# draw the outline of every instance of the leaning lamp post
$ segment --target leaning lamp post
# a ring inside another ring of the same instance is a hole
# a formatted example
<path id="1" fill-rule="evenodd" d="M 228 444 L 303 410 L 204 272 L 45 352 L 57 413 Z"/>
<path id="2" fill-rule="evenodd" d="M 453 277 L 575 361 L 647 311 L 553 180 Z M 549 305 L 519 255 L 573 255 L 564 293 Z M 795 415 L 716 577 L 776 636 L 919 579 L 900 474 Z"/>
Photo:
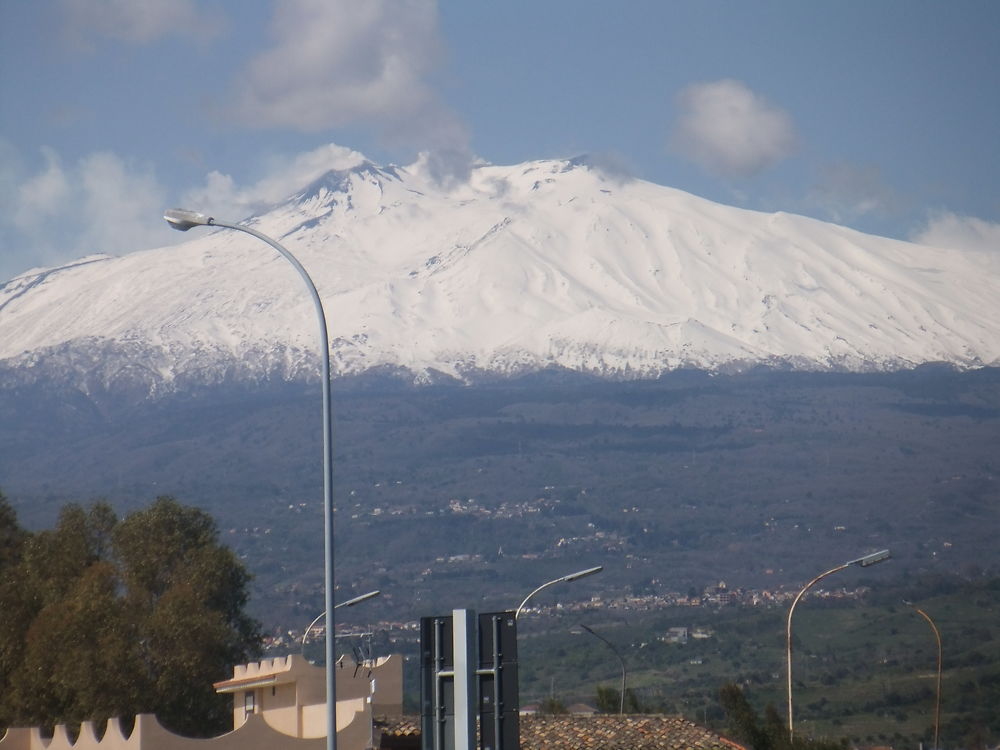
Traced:
<path id="1" fill-rule="evenodd" d="M 532 597 L 544 589 L 555 584 L 574 581 L 584 577 L 598 573 L 603 570 L 603 566 L 597 566 L 565 575 L 547 582 L 538 587 L 526 596 L 517 609 L 515 613 L 515 621 L 527 603 Z"/>
<path id="2" fill-rule="evenodd" d="M 623 715 L 626 691 L 626 686 L 627 672 L 624 658 L 618 649 L 606 638 L 600 635 L 585 624 L 580 624 L 581 628 L 606 644 L 612 651 L 619 660 L 621 668 L 621 688 L 619 706 L 619 715 Z"/>
<path id="3" fill-rule="evenodd" d="M 170 209 L 164 212 L 164 218 L 174 230 L 185 231 L 197 226 L 212 226 L 235 230 L 251 235 L 268 244 L 293 265 L 307 287 L 315 307 L 319 326 L 322 374 L 324 502 L 324 544 L 325 608 L 328 615 L 325 650 L 327 738 L 326 747 L 330 750 L 336 750 L 336 689 L 335 680 L 334 595 L 333 516 L 332 483 L 332 420 L 329 345 L 326 318 L 320 297 L 310 276 L 292 253 L 275 240 L 250 227 L 221 221 L 202 213 L 180 209 Z"/>
<path id="4" fill-rule="evenodd" d="M 934 733 L 933 750 L 938 750 L 939 744 L 940 712 L 943 657 L 941 634 L 933 619 L 926 612 L 909 601 L 903 600 L 904 604 L 910 607 L 926 621 L 931 628 L 936 640 L 937 650 L 936 693 L 934 720 Z"/>
<path id="5" fill-rule="evenodd" d="M 792 617 L 796 606 L 805 593 L 814 585 L 824 578 L 851 566 L 867 567 L 878 563 L 890 558 L 890 551 L 885 549 L 841 564 L 821 574 L 813 579 L 802 588 L 794 599 L 788 613 L 786 625 L 786 654 L 788 726 L 790 739 L 794 739 L 792 689 Z"/>

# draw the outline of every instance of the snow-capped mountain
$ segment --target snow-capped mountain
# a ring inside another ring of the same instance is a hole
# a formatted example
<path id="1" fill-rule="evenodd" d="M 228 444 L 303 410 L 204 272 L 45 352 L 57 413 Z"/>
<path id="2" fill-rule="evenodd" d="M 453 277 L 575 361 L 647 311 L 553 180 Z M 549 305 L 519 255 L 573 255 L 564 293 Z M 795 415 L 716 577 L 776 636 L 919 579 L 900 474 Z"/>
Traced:
<path id="1" fill-rule="evenodd" d="M 507 375 L 555 366 L 608 377 L 650 377 L 678 367 L 714 369 L 771 363 L 806 369 L 884 370 L 943 360 L 964 367 L 1000 364 L 1000 255 L 933 248 L 863 234 L 843 227 L 786 213 L 768 214 L 733 208 L 641 180 L 614 178 L 580 160 L 477 167 L 464 184 L 442 187 L 415 166 L 406 169 L 361 162 L 351 169 L 334 171 L 247 223 L 285 245 L 309 271 L 323 299 L 329 324 L 335 376 L 389 368 L 419 380 L 443 374 L 470 380 L 483 373 Z M 233 230 L 196 228 L 185 243 L 116 257 L 92 256 L 64 266 L 28 272 L 0 286 L 0 359 L 8 378 L 59 377 L 88 387 L 124 384 L 154 393 L 230 379 L 317 378 L 316 316 L 301 280 L 286 260 L 254 237 Z"/>

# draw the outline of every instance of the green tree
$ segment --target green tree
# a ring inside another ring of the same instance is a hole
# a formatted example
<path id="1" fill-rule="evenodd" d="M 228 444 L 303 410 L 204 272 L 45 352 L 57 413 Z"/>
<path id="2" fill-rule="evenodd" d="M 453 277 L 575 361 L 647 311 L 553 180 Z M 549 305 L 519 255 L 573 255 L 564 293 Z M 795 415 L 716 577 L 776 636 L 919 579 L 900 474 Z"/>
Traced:
<path id="1" fill-rule="evenodd" d="M 792 743 L 785 718 L 779 714 L 777 710 L 773 704 L 768 703 L 765 708 L 762 724 L 762 729 L 765 735 L 770 738 L 771 743 L 778 748 L 792 747 Z"/>
<path id="2" fill-rule="evenodd" d="M 16 513 L 1 490 L 0 493 L 0 576 L 8 568 L 19 561 L 24 539 L 27 535 L 17 522 Z"/>
<path id="3" fill-rule="evenodd" d="M 733 737 L 748 744 L 752 750 L 844 750 L 847 744 L 845 740 L 839 742 L 820 740 L 813 740 L 801 737 L 792 738 L 784 721 L 772 704 L 767 705 L 762 722 L 749 703 L 741 688 L 733 683 L 727 683 L 720 690 L 719 697 L 721 705 L 729 720 L 729 731 Z"/>
<path id="4" fill-rule="evenodd" d="M 211 684 L 226 677 L 232 666 L 259 652 L 260 636 L 257 623 L 244 614 L 250 575 L 229 548 L 219 545 L 217 528 L 211 517 L 196 508 L 184 507 L 169 498 L 160 498 L 149 508 L 127 517 L 113 532 L 114 548 L 119 558 L 129 609 L 144 615 L 140 635 L 145 672 L 153 687 L 149 695 L 156 699 L 156 712 L 163 723 L 185 733 L 199 732 L 201 725 L 222 728 L 231 723 L 231 701 L 215 694 Z M 160 544 L 150 545 L 149 539 L 157 539 Z"/>
<path id="5" fill-rule="evenodd" d="M 560 699 L 551 696 L 543 699 L 539 704 L 538 712 L 541 714 L 558 715 L 568 714 L 568 710 L 566 706 Z"/>
<path id="6" fill-rule="evenodd" d="M 596 699 L 597 708 L 600 713 L 617 714 L 622 708 L 627 715 L 647 712 L 640 704 L 635 692 L 630 688 L 626 688 L 624 706 L 621 700 L 621 692 L 614 688 L 597 686 Z"/>
<path id="7" fill-rule="evenodd" d="M 2 696 L 9 695 L 11 678 L 21 661 L 23 648 L 23 636 L 31 620 L 33 609 L 28 591 L 19 583 L 18 570 L 27 533 L 17 523 L 16 513 L 4 495 L 0 491 L 0 727 L 10 723 L 10 712 Z"/>
<path id="8" fill-rule="evenodd" d="M 596 690 L 596 706 L 599 713 L 618 713 L 620 706 L 620 692 L 613 688 L 602 686 L 598 686 Z"/>
<path id="9" fill-rule="evenodd" d="M 96 503 L 86 510 L 75 504 L 64 508 L 54 529 L 27 536 L 17 563 L 0 580 L 0 609 L 6 614 L 0 627 L 0 674 L 7 688 L 0 697 L 0 725 L 70 723 L 150 712 L 174 732 L 195 736 L 215 735 L 231 727 L 231 699 L 215 694 L 211 684 L 230 675 L 232 666 L 260 654 L 259 626 L 244 613 L 250 576 L 232 551 L 220 544 L 214 521 L 206 513 L 161 496 L 148 508 L 119 521 L 107 503 Z"/>
<path id="10" fill-rule="evenodd" d="M 772 750 L 777 748 L 772 739 L 759 724 L 758 718 L 756 713 L 747 700 L 741 688 L 733 683 L 726 683 L 720 690 L 719 699 L 729 721 L 729 733 L 738 740 L 747 743 L 752 750 Z"/>
<path id="11" fill-rule="evenodd" d="M 44 606 L 37 612 L 24 639 L 23 662 L 12 688 L 12 698 L 23 722 L 47 724 L 54 721 L 76 722 L 90 718 L 105 719 L 110 716 L 130 713 L 141 691 L 137 683 L 141 675 L 135 668 L 134 626 L 117 594 L 117 582 L 113 565 L 102 560 L 87 567 L 63 597 Z"/>

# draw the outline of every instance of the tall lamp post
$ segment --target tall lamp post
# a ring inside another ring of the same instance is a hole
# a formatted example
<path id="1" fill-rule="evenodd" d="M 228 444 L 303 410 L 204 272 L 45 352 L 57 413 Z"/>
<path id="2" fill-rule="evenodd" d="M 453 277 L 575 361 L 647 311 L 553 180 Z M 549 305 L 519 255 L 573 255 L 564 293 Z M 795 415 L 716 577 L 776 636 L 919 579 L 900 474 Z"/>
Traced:
<path id="1" fill-rule="evenodd" d="M 794 737 L 792 687 L 792 619 L 796 606 L 805 593 L 814 585 L 824 578 L 851 566 L 867 567 L 878 563 L 890 558 L 890 552 L 886 549 L 841 564 L 815 577 L 801 589 L 793 601 L 788 613 L 786 625 L 786 653 L 788 726 L 790 739 Z"/>
<path id="2" fill-rule="evenodd" d="M 358 596 L 335 605 L 334 610 L 344 607 L 352 607 L 374 597 L 380 595 L 380 590 L 374 590 Z M 308 625 L 304 632 L 302 639 L 302 645 L 304 646 L 309 633 L 316 623 L 328 613 L 324 610 Z"/>
<path id="3" fill-rule="evenodd" d="M 622 655 L 616 647 L 607 639 L 597 633 L 585 624 L 579 626 L 592 635 L 605 643 L 613 652 L 620 661 L 621 669 L 621 687 L 619 715 L 624 714 L 624 705 L 626 690 L 626 667 L 624 659 Z"/>
<path id="4" fill-rule="evenodd" d="M 933 631 L 936 640 L 937 648 L 936 702 L 935 702 L 933 750 L 938 750 L 941 692 L 943 656 L 941 635 L 936 625 L 926 612 L 919 608 L 911 602 L 904 600 L 904 603 L 925 619 Z"/>
<path id="5" fill-rule="evenodd" d="M 334 658 L 335 645 L 333 612 L 334 606 L 333 506 L 332 493 L 332 419 L 329 345 L 326 319 L 321 300 L 312 279 L 301 264 L 288 250 L 275 240 L 247 226 L 220 221 L 202 213 L 180 209 L 170 209 L 164 212 L 164 218 L 174 230 L 185 231 L 197 226 L 215 226 L 239 231 L 254 236 L 269 245 L 290 262 L 305 283 L 315 306 L 319 327 L 322 368 L 323 454 L 324 486 L 324 543 L 325 609 L 330 614 L 328 618 L 325 657 L 326 661 L 327 739 L 326 750 L 336 750 L 336 708 Z"/>
<path id="6" fill-rule="evenodd" d="M 584 577 L 598 573 L 603 570 L 603 566 L 596 566 L 559 577 L 543 584 L 535 589 L 525 597 L 515 612 L 515 620 L 517 619 L 528 601 L 535 595 L 544 589 L 555 584 L 574 581 Z"/>

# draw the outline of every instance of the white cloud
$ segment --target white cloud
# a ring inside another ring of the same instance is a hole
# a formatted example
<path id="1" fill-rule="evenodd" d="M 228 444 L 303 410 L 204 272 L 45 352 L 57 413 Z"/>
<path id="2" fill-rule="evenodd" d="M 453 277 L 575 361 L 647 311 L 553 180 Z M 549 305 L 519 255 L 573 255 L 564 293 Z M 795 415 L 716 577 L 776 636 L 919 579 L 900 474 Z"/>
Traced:
<path id="1" fill-rule="evenodd" d="M 793 124 L 788 114 L 767 102 L 740 81 L 727 79 L 688 86 L 677 98 L 681 113 L 671 138 L 671 144 L 674 151 L 715 173 L 728 177 L 744 177 L 753 175 L 790 155 L 795 149 L 797 140 Z"/>
<path id="2" fill-rule="evenodd" d="M 90 36 L 101 36 L 137 44 L 147 43 L 158 38 L 173 34 L 204 37 L 212 36 L 219 27 L 219 18 L 217 14 L 200 7 L 196 0 L 74 0 L 61 0 L 64 15 L 65 29 L 74 41 L 83 45 L 88 45 Z"/>
<path id="3" fill-rule="evenodd" d="M 428 82 L 428 76 L 438 66 L 443 54 L 436 4 L 431 0 L 278 0 L 271 27 L 273 46 L 252 60 L 234 87 L 231 110 L 236 120 L 250 126 L 289 128 L 306 132 L 318 132 L 358 124 L 375 126 L 388 141 L 434 151 L 442 169 L 451 174 L 467 169 L 470 160 L 467 130 L 454 113 L 445 106 Z"/>
<path id="4" fill-rule="evenodd" d="M 67 201 L 70 190 L 68 178 L 55 151 L 45 146 L 41 150 L 46 166 L 38 173 L 16 187 L 17 194 L 11 219 L 14 224 L 24 230 L 41 221 L 45 220 L 58 211 Z"/>
<path id="5" fill-rule="evenodd" d="M 896 195 L 883 181 L 881 170 L 876 166 L 845 163 L 828 164 L 820 170 L 819 178 L 808 194 L 807 203 L 818 208 L 832 220 L 838 223 L 849 223 L 866 216 L 886 214 L 895 209 L 899 202 Z"/>
<path id="6" fill-rule="evenodd" d="M 115 154 L 103 152 L 90 155 L 81 160 L 78 170 L 79 188 L 79 199 L 82 203 L 82 228 L 84 241 L 96 250 L 116 254 L 152 246 L 164 235 L 161 218 L 165 200 L 165 192 L 149 166 L 128 164 Z"/>
<path id="7" fill-rule="evenodd" d="M 288 197 L 331 169 L 350 169 L 365 160 L 361 153 L 333 144 L 329 144 L 292 157 L 270 157 L 265 169 L 267 175 L 249 185 L 239 187 L 231 176 L 214 171 L 207 175 L 204 184 L 186 191 L 181 198 L 184 207 L 208 212 L 226 220 L 240 220 L 270 205 Z"/>
<path id="8" fill-rule="evenodd" d="M 30 169 L 10 143 L 0 137 L 0 282 L 29 268 L 54 265 L 96 253 L 119 254 L 175 243 L 183 239 L 162 220 L 163 209 L 169 206 L 167 192 L 150 165 L 126 160 L 111 152 L 93 152 L 74 164 L 65 164 L 53 148 L 43 147 L 40 161 Z M 227 220 L 240 220 L 294 194 L 331 169 L 349 169 L 363 162 L 364 156 L 350 149 L 331 144 L 295 155 L 273 155 L 262 164 L 263 177 L 241 186 L 231 176 L 215 171 L 207 174 L 202 184 L 182 192 L 179 206 L 204 211 Z"/>
<path id="9" fill-rule="evenodd" d="M 160 218 L 166 194 L 149 165 L 135 165 L 110 152 L 94 153 L 69 166 L 64 165 L 57 152 L 50 148 L 42 148 L 42 165 L 32 173 L 19 159 L 15 168 L 5 170 L 0 185 L 0 244 L 4 249 L 0 262 L 0 281 L 31 267 L 56 264 L 94 253 L 117 254 L 169 243 L 173 238 Z"/>
<path id="10" fill-rule="evenodd" d="M 253 60 L 240 86 L 238 105 L 241 112 L 261 125 L 276 125 L 311 131 L 385 117 L 396 118 L 421 109 L 432 95 L 423 79 L 439 56 L 435 6 L 430 2 L 374 0 L 359 3 L 354 0 L 278 0 L 272 24 L 273 47 Z"/>
<path id="11" fill-rule="evenodd" d="M 959 215 L 949 212 L 943 212 L 930 218 L 926 226 L 910 236 L 912 241 L 921 244 L 953 249 L 1000 252 L 1000 223 L 989 222 L 975 217 Z"/>

